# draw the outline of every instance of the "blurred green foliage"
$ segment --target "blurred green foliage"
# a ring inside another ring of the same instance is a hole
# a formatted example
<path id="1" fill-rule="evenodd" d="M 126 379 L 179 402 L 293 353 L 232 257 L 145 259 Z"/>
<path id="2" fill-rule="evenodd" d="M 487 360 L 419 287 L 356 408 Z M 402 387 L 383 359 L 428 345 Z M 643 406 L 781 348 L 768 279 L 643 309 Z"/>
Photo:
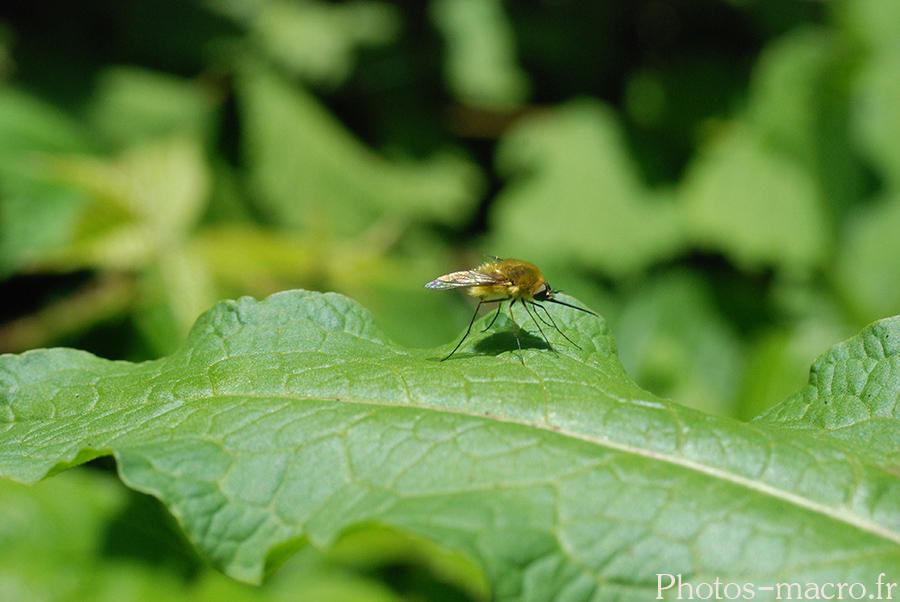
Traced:
<path id="1" fill-rule="evenodd" d="M 799 377 L 759 399 L 745 399 L 740 386 L 760 349 L 780 339 L 798 366 L 809 362 L 822 348 L 799 345 L 792 334 L 815 306 L 832 305 L 824 328 L 838 339 L 900 308 L 895 227 L 900 217 L 898 197 L 897 43 L 884 30 L 895 11 L 887 0 L 817 3 L 640 2 L 625 6 L 505 5 L 496 0 L 434 1 L 424 6 L 361 1 L 346 2 L 169 2 L 153 11 L 137 2 L 70 6 L 53 15 L 23 6 L 6 8 L 0 40 L 0 266 L 7 300 L 0 340 L 6 352 L 65 343 L 86 347 L 108 356 L 139 359 L 171 352 L 198 314 L 218 299 L 298 287 L 346 292 L 372 309 L 390 335 L 404 344 L 425 347 L 451 340 L 465 324 L 466 306 L 458 296 L 429 294 L 420 284 L 442 273 L 477 264 L 482 252 L 521 257 L 542 265 L 554 286 L 568 289 L 640 338 L 623 342 L 625 364 L 643 384 L 682 403 L 737 416 L 774 403 L 798 386 Z M 699 331 L 731 332 L 720 357 L 742 358 L 728 369 L 700 359 L 690 338 L 665 333 L 682 309 L 669 295 L 682 286 L 707 299 L 688 313 Z M 810 307 L 782 304 L 781 287 L 805 290 Z M 633 324 L 651 306 L 660 319 Z"/>
<path id="2" fill-rule="evenodd" d="M 628 372 L 650 391 L 707 411 L 748 419 L 801 387 L 808 364 L 823 350 L 876 319 L 900 312 L 900 214 L 900 5 L 894 0 L 737 0 L 505 3 L 495 0 L 409 2 L 289 0 L 206 0 L 6 4 L 0 10 L 0 270 L 4 308 L 0 320 L 0 352 L 64 344 L 137 361 L 171 352 L 199 313 L 219 299 L 298 287 L 347 293 L 372 310 L 382 328 L 399 343 L 420 348 L 445 343 L 462 332 L 471 308 L 461 296 L 425 291 L 421 284 L 441 274 L 477 265 L 483 253 L 518 257 L 541 265 L 549 281 L 608 317 Z"/>
<path id="3" fill-rule="evenodd" d="M 123 488 L 116 478 L 97 471 L 70 471 L 32 487 L 0 480 L 0 508 L 6 518 L 0 533 L 0 541 L 16 544 L 0 548 L 0 598 L 7 600 L 56 600 L 76 602 L 87 599 L 115 602 L 175 601 L 282 602 L 399 602 L 407 598 L 402 593 L 419 589 L 445 591 L 451 600 L 484 599 L 485 585 L 475 568 L 431 545 L 387 530 L 372 529 L 349 534 L 326 555 L 309 546 L 293 556 L 261 589 L 241 584 L 206 566 L 185 539 L 159 501 Z"/>

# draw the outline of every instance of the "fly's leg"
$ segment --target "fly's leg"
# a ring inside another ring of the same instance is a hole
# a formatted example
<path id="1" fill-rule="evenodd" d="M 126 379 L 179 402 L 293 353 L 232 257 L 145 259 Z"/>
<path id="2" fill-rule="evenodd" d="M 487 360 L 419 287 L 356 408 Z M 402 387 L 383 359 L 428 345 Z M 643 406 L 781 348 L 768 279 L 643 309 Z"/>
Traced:
<path id="1" fill-rule="evenodd" d="M 490 329 L 493 325 L 499 315 L 502 308 L 502 299 L 501 302 L 498 306 L 497 312 L 494 315 L 489 324 L 485 328 L 482 332 L 484 332 Z M 488 301 L 486 302 L 490 302 L 492 301 Z"/>
<path id="2" fill-rule="evenodd" d="M 450 358 L 460 347 L 470 333 L 475 320 L 476 320 L 478 313 L 482 304 L 491 303 L 502 303 L 502 298 L 497 300 L 489 300 L 487 301 L 481 300 L 477 306 L 469 325 L 463 337 L 452 351 L 446 356 L 439 361 L 444 361 Z M 500 306 L 498 306 L 498 314 L 499 310 Z M 491 323 L 493 325 L 493 319 Z"/>
<path id="3" fill-rule="evenodd" d="M 524 365 L 524 360 L 521 343 L 519 335 L 518 328 L 513 315 L 512 308 L 515 302 L 515 300 L 510 303 L 509 308 L 510 317 L 512 322 L 513 329 L 517 344 L 521 363 Z"/>
<path id="4" fill-rule="evenodd" d="M 537 310 L 538 308 L 543 310 L 549 320 L 549 324 L 541 318 L 544 323 L 549 325 L 553 327 L 558 333 L 570 343 L 578 349 L 582 348 L 574 342 L 559 329 L 546 307 L 537 303 L 531 303 L 536 308 L 534 313 L 541 317 L 539 312 Z"/>
<path id="5" fill-rule="evenodd" d="M 527 304 L 523 299 L 522 303 L 530 317 L 531 317 L 545 341 L 548 345 L 551 351 L 553 351 L 555 355 L 559 355 L 558 354 L 543 331 L 538 321 L 535 317 L 535 315 L 528 306 L 528 302 Z M 531 304 L 540 307 L 539 305 L 533 303 Z"/>

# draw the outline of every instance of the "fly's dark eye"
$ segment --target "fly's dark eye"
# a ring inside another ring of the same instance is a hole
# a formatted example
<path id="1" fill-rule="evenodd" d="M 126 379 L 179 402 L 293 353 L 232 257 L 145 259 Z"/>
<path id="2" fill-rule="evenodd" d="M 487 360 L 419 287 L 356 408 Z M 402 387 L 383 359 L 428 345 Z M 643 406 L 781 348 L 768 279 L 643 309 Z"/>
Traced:
<path id="1" fill-rule="evenodd" d="M 540 301 L 545 301 L 550 299 L 552 295 L 552 292 L 548 283 L 545 282 L 539 286 L 538 289 L 533 296 L 534 299 Z"/>

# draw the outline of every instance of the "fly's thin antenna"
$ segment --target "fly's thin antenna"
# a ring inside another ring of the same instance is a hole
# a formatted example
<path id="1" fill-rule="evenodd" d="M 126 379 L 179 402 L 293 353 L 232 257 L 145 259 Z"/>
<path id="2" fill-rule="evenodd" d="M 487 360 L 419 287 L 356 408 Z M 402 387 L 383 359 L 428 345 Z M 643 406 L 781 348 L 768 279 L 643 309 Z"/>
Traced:
<path id="1" fill-rule="evenodd" d="M 558 353 L 553 347 L 546 335 L 543 331 L 538 321 L 535 317 L 528 305 L 523 299 L 521 301 L 527 312 L 534 322 L 545 341 L 548 345 L 551 350 L 556 356 Z M 530 304 L 539 307 L 536 303 L 532 303 Z"/>
<path id="2" fill-rule="evenodd" d="M 482 300 L 478 304 L 465 334 L 453 350 L 446 356 L 440 360 L 442 362 L 448 359 L 458 350 L 469 334 L 482 304 L 497 302 L 502 302 L 502 300 L 490 300 L 486 301 Z M 499 305 L 498 307 L 498 314 L 499 312 Z"/>
<path id="3" fill-rule="evenodd" d="M 590 310 L 567 303 L 553 298 L 549 298 L 544 300 L 565 306 L 590 314 L 599 317 L 596 313 Z M 553 291 L 555 294 L 561 291 Z"/>
<path id="4" fill-rule="evenodd" d="M 552 317 L 547 308 L 537 303 L 532 303 L 532 305 L 543 310 L 547 317 L 550 321 L 550 325 L 564 338 L 578 349 L 582 348 L 573 341 L 559 329 Z M 593 313 L 587 310 L 583 310 L 589 313 Z M 539 314 L 535 309 L 535 313 Z M 574 305 L 569 307 L 575 307 Z"/>

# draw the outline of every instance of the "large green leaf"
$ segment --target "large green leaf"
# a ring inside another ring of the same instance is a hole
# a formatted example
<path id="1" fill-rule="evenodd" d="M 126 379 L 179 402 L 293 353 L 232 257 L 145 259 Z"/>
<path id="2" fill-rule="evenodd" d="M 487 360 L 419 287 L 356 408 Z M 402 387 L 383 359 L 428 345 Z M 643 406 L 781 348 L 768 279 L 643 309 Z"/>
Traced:
<path id="1" fill-rule="evenodd" d="M 296 291 L 257 301 L 222 302 L 199 319 L 186 343 L 169 358 L 141 364 L 111 362 L 71 349 L 42 350 L 2 358 L 0 365 L 0 473 L 28 483 L 99 454 L 113 453 L 126 484 L 162 499 L 198 547 L 234 578 L 255 582 L 299 545 L 328 546 L 351 526 L 377 523 L 469 555 L 483 567 L 497 600 L 646 600 L 656 597 L 658 573 L 680 574 L 693 582 L 722 580 L 766 586 L 785 581 L 873 583 L 880 573 L 900 581 L 900 476 L 844 439 L 796 429 L 715 418 L 656 398 L 637 387 L 622 371 L 603 320 L 567 308 L 551 307 L 555 321 L 577 347 L 549 331 L 556 356 L 538 336 L 525 335 L 522 363 L 505 319 L 467 341 L 453 359 L 438 361 L 449 348 L 416 352 L 394 345 L 377 330 L 367 312 L 343 296 Z M 899 387 L 889 371 L 871 372 L 869 382 L 886 398 Z M 853 414 L 838 390 L 846 381 L 831 379 L 834 414 Z M 874 353 L 867 345 L 850 344 L 833 353 L 847 358 Z M 900 339 L 900 323 L 880 324 L 881 337 Z"/>
<path id="2" fill-rule="evenodd" d="M 893 317 L 872 324 L 856 336 L 834 347 L 816 361 L 812 368 L 808 387 L 759 417 L 758 424 L 780 425 L 826 433 L 859 447 L 860 453 L 875 457 L 877 461 L 895 471 L 900 467 L 900 424 L 898 417 L 897 397 L 900 390 L 900 317 Z"/>

